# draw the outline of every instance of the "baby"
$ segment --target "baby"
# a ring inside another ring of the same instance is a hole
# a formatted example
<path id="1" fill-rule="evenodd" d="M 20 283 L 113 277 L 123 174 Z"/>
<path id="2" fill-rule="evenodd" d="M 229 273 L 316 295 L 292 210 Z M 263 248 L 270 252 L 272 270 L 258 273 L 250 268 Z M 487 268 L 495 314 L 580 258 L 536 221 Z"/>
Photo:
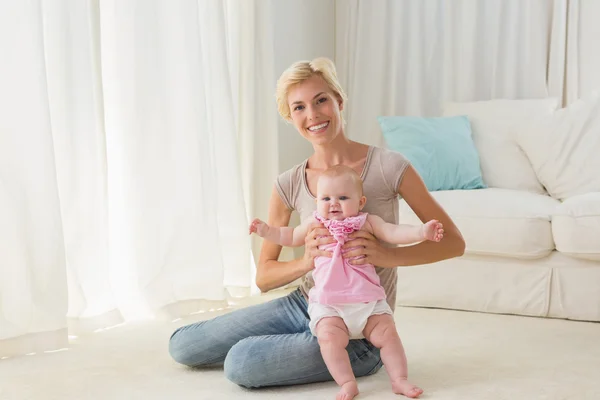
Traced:
<path id="1" fill-rule="evenodd" d="M 392 244 L 410 244 L 425 240 L 440 241 L 443 236 L 443 225 L 434 219 L 422 225 L 399 225 L 387 223 L 378 216 L 360 212 L 366 203 L 361 179 L 353 169 L 339 165 L 327 170 L 320 176 L 317 185 L 317 211 L 297 227 L 273 227 L 256 218 L 251 224 L 249 230 L 270 241 L 283 246 L 302 246 L 310 224 L 316 220 L 323 223 L 337 242 L 321 246 L 322 250 L 332 251 L 332 257 L 316 257 L 313 271 L 314 287 L 309 291 L 309 312 L 311 333 L 317 337 L 325 364 L 335 381 L 341 387 L 336 400 L 350 400 L 359 393 L 346 348 L 350 338 L 355 339 L 365 338 L 380 349 L 381 357 L 391 381 L 394 392 L 414 399 L 424 392 L 407 381 L 407 363 L 405 353 L 394 323 L 392 310 L 386 301 L 386 296 L 373 264 L 350 264 L 348 259 L 343 258 L 342 253 L 353 249 L 342 250 L 342 246 L 348 239 L 348 235 L 357 230 L 365 230 L 385 242 Z"/>

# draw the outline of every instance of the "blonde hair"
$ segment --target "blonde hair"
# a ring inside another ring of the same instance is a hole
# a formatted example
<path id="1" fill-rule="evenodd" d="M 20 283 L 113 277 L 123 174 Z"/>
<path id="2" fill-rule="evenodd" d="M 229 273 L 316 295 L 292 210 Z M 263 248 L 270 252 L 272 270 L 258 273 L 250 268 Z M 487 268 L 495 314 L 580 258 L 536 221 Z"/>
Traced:
<path id="1" fill-rule="evenodd" d="M 340 164 L 329 168 L 322 173 L 319 177 L 319 179 L 322 177 L 328 177 L 332 178 L 341 177 L 347 176 L 351 178 L 355 184 L 361 196 L 363 195 L 363 183 L 361 178 L 357 172 L 353 169 L 349 167 Z"/>
<path id="2" fill-rule="evenodd" d="M 277 82 L 276 93 L 276 99 L 279 113 L 287 122 L 291 121 L 291 113 L 288 102 L 288 95 L 291 87 L 317 75 L 324 79 L 330 89 L 341 102 L 346 103 L 347 97 L 338 80 L 335 65 L 330 59 L 324 57 L 316 58 L 311 61 L 300 61 L 293 64 L 287 69 L 282 74 Z"/>

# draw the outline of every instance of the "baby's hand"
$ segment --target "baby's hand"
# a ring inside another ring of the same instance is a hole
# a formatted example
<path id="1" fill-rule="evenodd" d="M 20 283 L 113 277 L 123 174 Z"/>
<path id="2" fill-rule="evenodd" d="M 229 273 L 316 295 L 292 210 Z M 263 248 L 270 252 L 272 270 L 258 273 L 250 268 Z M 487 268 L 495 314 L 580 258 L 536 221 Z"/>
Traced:
<path id="1" fill-rule="evenodd" d="M 424 239 L 432 241 L 438 242 L 442 240 L 444 231 L 443 226 L 439 221 L 435 220 L 431 220 L 423 225 L 423 229 Z"/>
<path id="2" fill-rule="evenodd" d="M 265 237 L 267 234 L 269 229 L 269 225 L 257 218 L 252 221 L 252 222 L 249 227 L 249 234 L 256 233 L 261 237 Z"/>

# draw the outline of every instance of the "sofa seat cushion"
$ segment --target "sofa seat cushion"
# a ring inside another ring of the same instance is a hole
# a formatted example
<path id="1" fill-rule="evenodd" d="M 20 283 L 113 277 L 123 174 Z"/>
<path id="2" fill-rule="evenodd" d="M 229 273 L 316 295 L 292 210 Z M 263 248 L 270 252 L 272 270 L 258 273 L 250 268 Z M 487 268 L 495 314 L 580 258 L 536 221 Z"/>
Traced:
<path id="1" fill-rule="evenodd" d="M 552 232 L 551 217 L 560 202 L 548 196 L 523 191 L 495 188 L 488 189 L 443 191 L 433 192 L 431 194 L 449 214 L 460 230 L 466 242 L 466 253 L 473 254 L 502 256 L 526 259 L 540 258 L 548 255 L 555 247 Z M 400 223 L 421 223 L 404 200 L 400 200 Z"/>
<path id="2" fill-rule="evenodd" d="M 573 257 L 592 260 L 600 260 L 600 192 L 595 192 L 568 198 L 556 209 L 552 219 L 552 231 L 557 250 Z"/>

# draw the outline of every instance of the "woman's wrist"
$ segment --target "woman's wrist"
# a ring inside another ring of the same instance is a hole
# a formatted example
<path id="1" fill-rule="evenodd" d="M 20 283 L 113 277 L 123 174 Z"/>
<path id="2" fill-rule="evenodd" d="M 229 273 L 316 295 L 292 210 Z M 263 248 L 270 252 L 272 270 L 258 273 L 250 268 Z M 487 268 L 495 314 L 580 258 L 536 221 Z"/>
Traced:
<path id="1" fill-rule="evenodd" d="M 385 268 L 390 268 L 397 267 L 399 264 L 397 260 L 398 256 L 397 249 L 399 248 L 395 247 L 389 247 L 381 246 L 381 253 L 380 258 L 381 256 L 381 261 L 378 266 Z"/>
<path id="2" fill-rule="evenodd" d="M 314 267 L 314 259 L 305 256 L 298 260 L 300 262 L 301 270 L 303 273 L 303 275 L 311 271 Z"/>

